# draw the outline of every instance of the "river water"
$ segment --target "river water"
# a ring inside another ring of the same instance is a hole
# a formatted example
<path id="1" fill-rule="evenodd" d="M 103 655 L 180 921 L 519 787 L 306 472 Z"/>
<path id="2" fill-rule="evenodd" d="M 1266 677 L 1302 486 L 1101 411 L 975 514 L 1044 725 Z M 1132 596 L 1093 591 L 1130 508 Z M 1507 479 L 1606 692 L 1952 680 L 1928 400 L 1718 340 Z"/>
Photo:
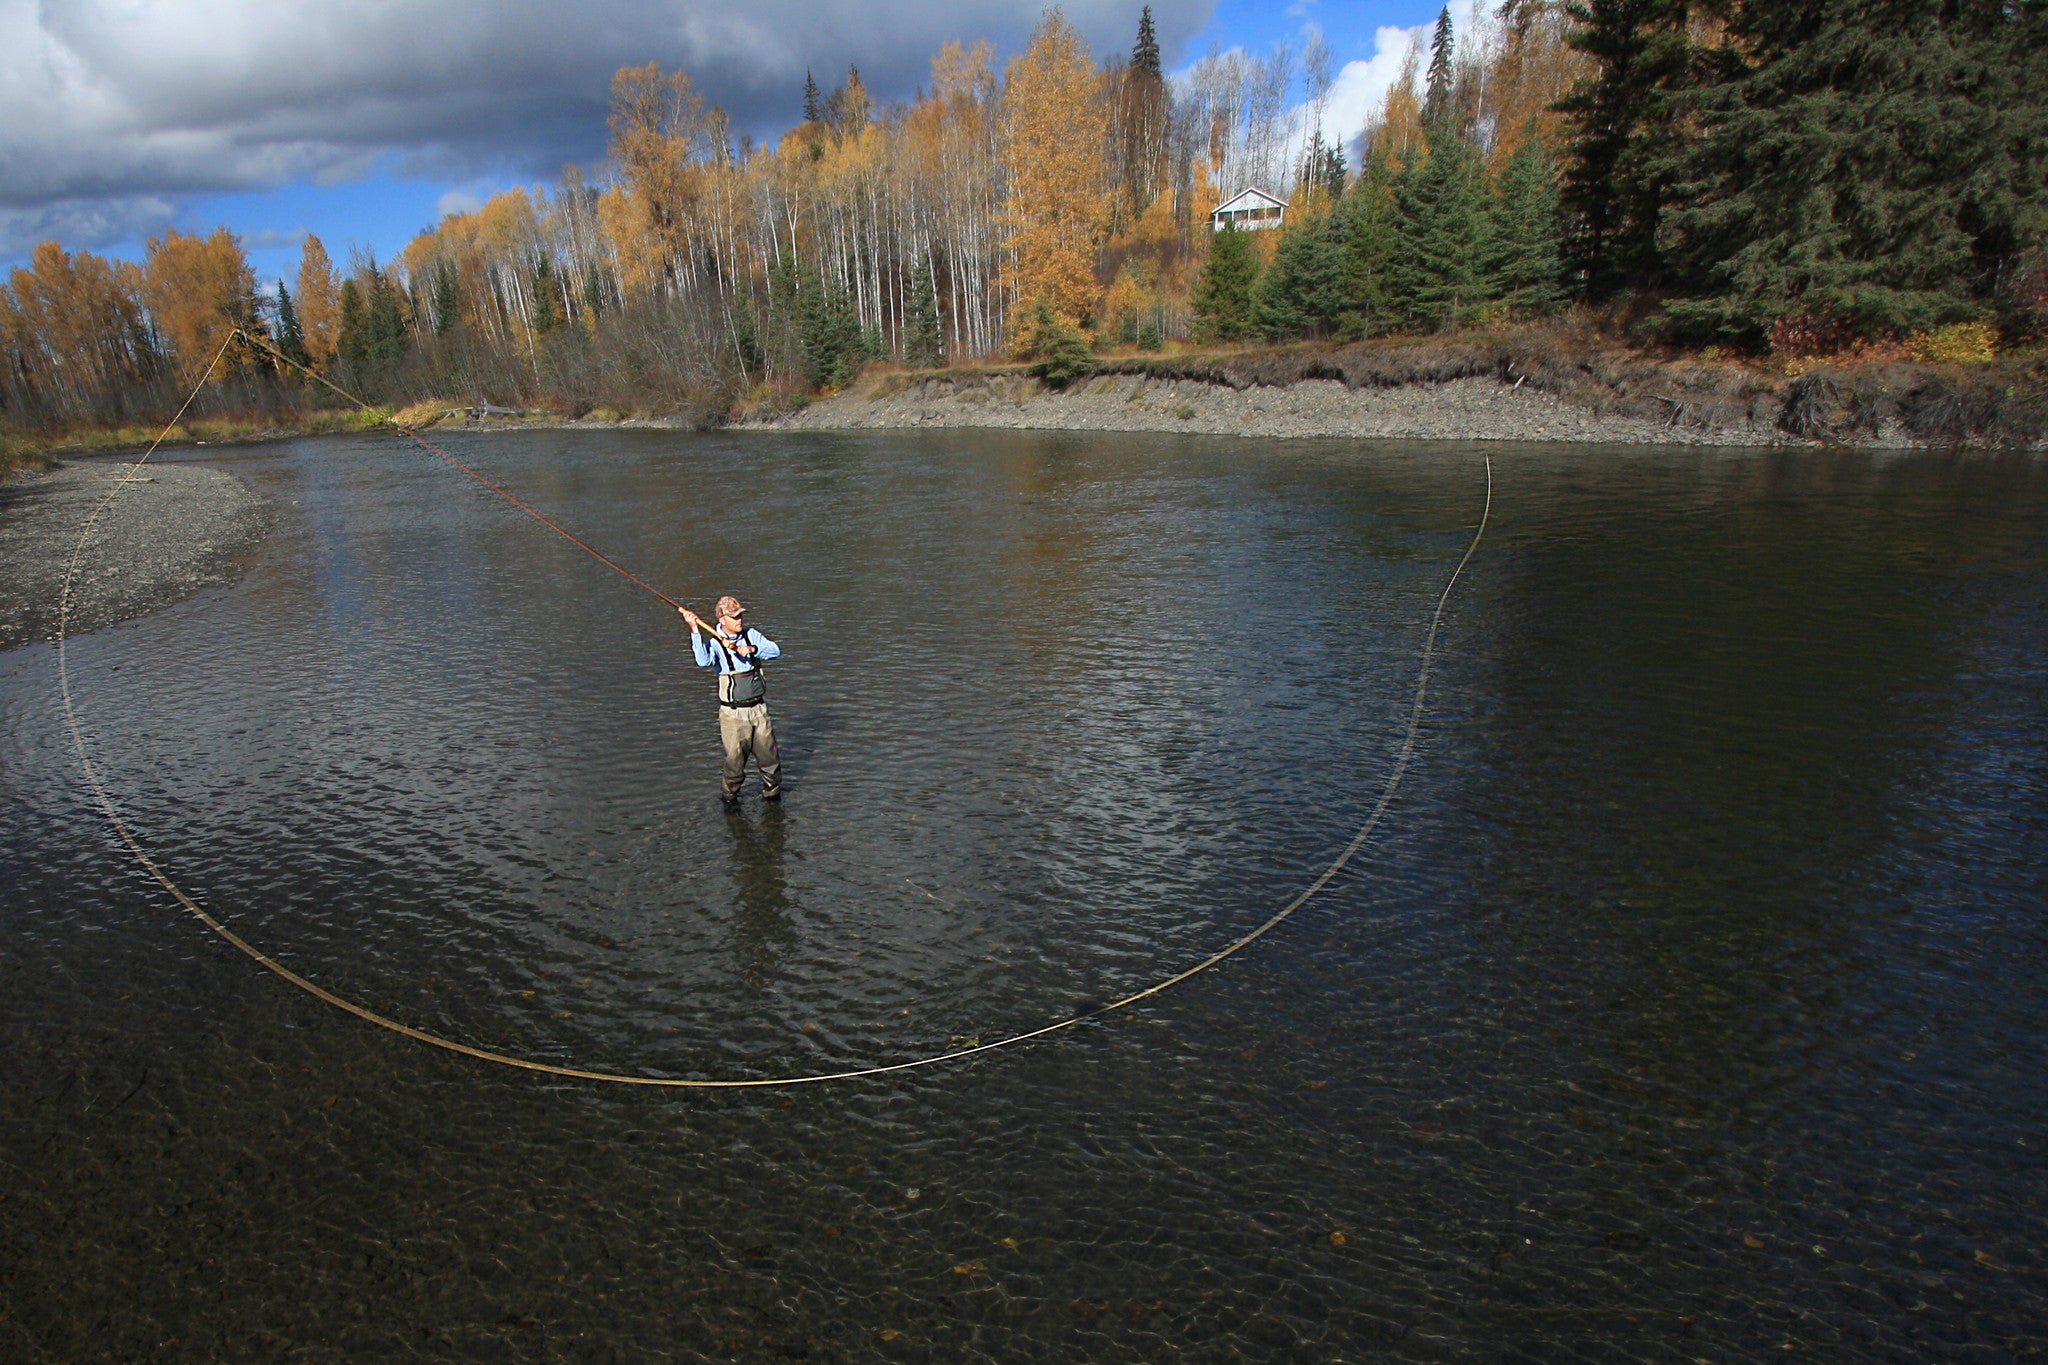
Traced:
<path id="1" fill-rule="evenodd" d="M 1495 447 L 1492 524 L 1448 603 L 1414 761 L 1362 856 L 1274 934 L 1145 1005 L 1022 1047 L 878 1080 L 732 1092 L 655 1092 L 511 1072 L 373 1029 L 267 974 L 176 905 L 116 839 L 83 787 L 47 645 L 0 653 L 0 1359 L 1227 1360 L 2010 1358 L 2048 1350 L 2048 925 L 2048 465 L 1993 456 Z M 434 458 L 391 438 L 312 441 L 209 454 L 273 502 L 277 524 L 236 584 L 70 644 L 73 691 L 89 751 L 124 818 L 178 884 L 288 967 L 377 1011 L 464 1043 L 564 1065 L 659 1076 L 772 1077 L 894 1062 L 1040 1026 L 1182 970 L 1297 895 L 1359 829 L 1402 744 L 1430 614 L 1484 506 L 1483 447 L 950 431 L 901 434 L 455 433 L 448 446 L 655 585 L 700 607 L 733 590 L 786 653 L 769 675 L 789 797 L 719 808 L 716 703 L 672 611 Z"/>

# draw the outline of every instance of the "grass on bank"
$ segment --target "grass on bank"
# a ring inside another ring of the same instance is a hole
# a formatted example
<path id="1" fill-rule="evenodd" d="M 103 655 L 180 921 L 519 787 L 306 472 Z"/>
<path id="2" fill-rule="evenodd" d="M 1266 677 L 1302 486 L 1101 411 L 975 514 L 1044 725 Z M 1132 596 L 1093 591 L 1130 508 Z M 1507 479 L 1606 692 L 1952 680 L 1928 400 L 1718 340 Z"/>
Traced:
<path id="1" fill-rule="evenodd" d="M 62 457 L 119 452 L 143 452 L 162 434 L 162 447 L 214 445 L 297 436 L 326 435 L 371 430 L 385 424 L 385 415 L 356 409 L 318 408 L 286 416 L 275 414 L 189 418 L 166 429 L 154 424 L 71 425 L 51 431 L 29 432 L 0 427 L 0 479 L 19 471 L 45 470 Z M 390 415 L 392 420 L 413 428 L 425 428 L 467 412 L 466 405 L 442 400 L 429 400 L 411 404 Z"/>

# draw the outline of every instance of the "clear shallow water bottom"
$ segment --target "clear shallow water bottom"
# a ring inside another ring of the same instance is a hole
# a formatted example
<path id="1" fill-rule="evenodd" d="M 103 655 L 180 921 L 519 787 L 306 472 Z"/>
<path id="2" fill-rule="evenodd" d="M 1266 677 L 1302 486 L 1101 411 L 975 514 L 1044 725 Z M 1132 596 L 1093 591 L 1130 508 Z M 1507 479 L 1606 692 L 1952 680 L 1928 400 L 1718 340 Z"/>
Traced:
<path id="1" fill-rule="evenodd" d="M 2048 475 L 2038 460 L 1502 447 L 1493 526 L 1451 602 L 1418 758 L 1366 855 L 1279 933 L 1136 1011 L 1023 1050 L 869 1083 L 712 1094 L 629 1091 L 491 1069 L 363 1026 L 260 972 L 156 890 L 89 803 L 69 747 L 47 646 L 0 654 L 0 1359 L 1732 1359 L 1792 1349 L 1835 1359 L 2012 1358 L 2044 1350 L 2044 854 L 2048 854 Z M 215 456 L 276 503 L 277 527 L 237 585 L 71 644 L 74 691 L 95 761 L 126 816 L 180 884 L 292 968 L 400 1019 L 471 1043 L 565 1064 L 674 1076 L 778 1075 L 892 1061 L 1034 1026 L 1178 970 L 1283 904 L 1351 837 L 1399 748 L 1428 614 L 1479 517 L 1480 448 L 954 432 L 924 435 L 549 433 L 450 438 L 486 469 L 650 580 L 698 604 L 733 589 L 787 652 L 770 685 L 791 791 L 784 808 L 717 808 L 715 710 L 672 613 L 435 460 L 393 440 L 317 441 Z"/>

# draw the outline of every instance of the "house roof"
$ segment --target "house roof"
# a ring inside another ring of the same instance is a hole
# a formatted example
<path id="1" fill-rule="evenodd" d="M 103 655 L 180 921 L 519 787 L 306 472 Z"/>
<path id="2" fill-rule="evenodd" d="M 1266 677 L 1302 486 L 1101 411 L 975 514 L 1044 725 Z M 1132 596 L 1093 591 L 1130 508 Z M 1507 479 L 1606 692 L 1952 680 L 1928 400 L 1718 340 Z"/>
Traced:
<path id="1" fill-rule="evenodd" d="M 1212 216 L 1226 212 L 1274 208 L 1285 209 L 1286 202 L 1258 188 L 1247 188 L 1212 211 Z"/>

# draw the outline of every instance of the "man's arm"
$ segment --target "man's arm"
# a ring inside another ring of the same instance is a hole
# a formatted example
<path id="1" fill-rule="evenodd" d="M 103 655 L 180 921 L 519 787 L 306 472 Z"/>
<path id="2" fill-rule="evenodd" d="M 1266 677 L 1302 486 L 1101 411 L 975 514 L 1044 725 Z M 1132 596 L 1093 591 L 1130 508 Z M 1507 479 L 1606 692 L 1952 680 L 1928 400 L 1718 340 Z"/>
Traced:
<path id="1" fill-rule="evenodd" d="M 695 613 L 686 608 L 678 608 L 690 626 L 692 648 L 696 664 L 701 668 L 713 667 L 714 658 L 702 634 L 703 622 Z"/>
<path id="2" fill-rule="evenodd" d="M 781 653 L 779 646 L 756 629 L 749 627 L 744 636 L 754 649 L 754 658 L 760 660 L 771 660 L 779 657 Z"/>

